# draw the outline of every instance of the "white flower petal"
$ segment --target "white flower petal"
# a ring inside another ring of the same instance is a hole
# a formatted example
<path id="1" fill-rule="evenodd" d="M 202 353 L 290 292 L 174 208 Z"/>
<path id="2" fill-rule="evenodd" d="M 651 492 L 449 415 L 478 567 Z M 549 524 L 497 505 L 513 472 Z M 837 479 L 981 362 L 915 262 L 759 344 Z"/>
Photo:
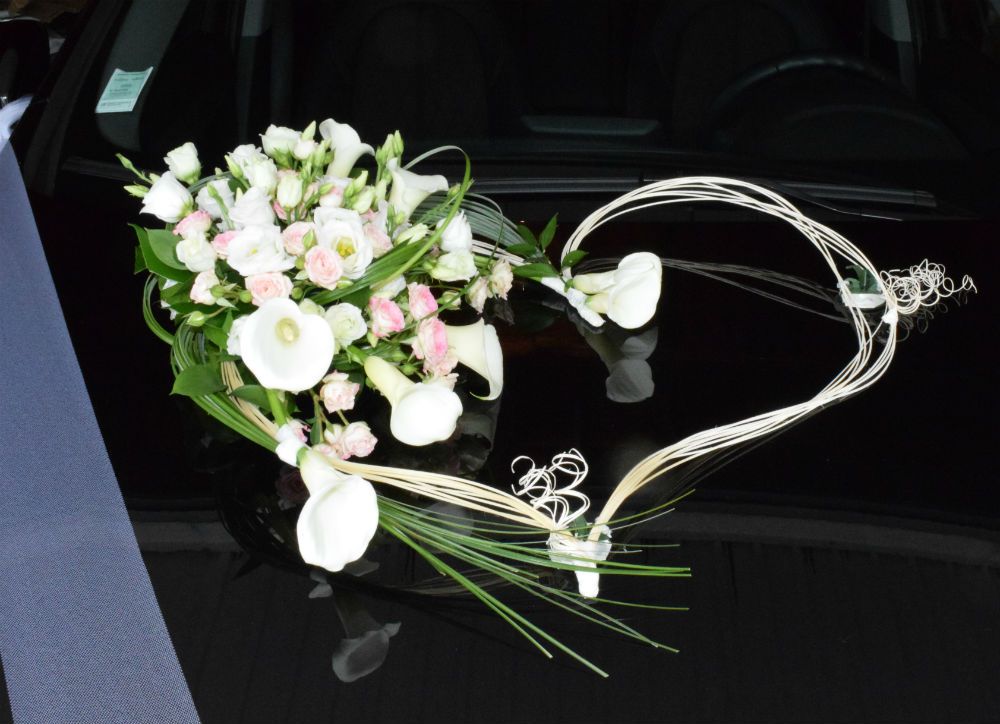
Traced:
<path id="1" fill-rule="evenodd" d="M 356 475 L 345 475 L 333 469 L 319 453 L 309 450 L 303 456 L 299 471 L 311 495 L 300 514 L 297 525 L 297 534 L 300 553 L 304 561 L 333 572 L 341 571 L 345 565 L 362 557 L 377 529 L 379 518 L 377 496 L 370 482 Z"/>
<path id="2" fill-rule="evenodd" d="M 303 313 L 291 299 L 269 299 L 257 310 L 248 316 L 239 336 L 239 345 L 243 361 L 264 387 L 299 393 L 316 385 L 328 371 L 334 355 L 335 345 L 333 334 L 328 324 L 322 317 Z"/>

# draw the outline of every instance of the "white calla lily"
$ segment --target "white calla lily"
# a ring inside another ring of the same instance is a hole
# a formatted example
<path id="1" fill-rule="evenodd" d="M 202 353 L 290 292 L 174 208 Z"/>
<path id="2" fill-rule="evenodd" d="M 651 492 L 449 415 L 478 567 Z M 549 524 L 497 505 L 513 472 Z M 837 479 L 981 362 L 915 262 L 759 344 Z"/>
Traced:
<path id="1" fill-rule="evenodd" d="M 338 123 L 332 119 L 326 119 L 318 125 L 321 137 L 329 141 L 330 147 L 334 154 L 333 159 L 327 170 L 327 175 L 341 178 L 348 177 L 361 155 L 370 155 L 375 152 L 371 145 L 362 142 L 359 135 L 354 128 L 347 124 Z"/>
<path id="2" fill-rule="evenodd" d="M 552 532 L 548 540 L 549 556 L 554 563 L 584 568 L 596 568 L 596 562 L 606 560 L 611 550 L 610 531 L 606 526 L 602 526 L 606 535 L 603 540 L 593 541 L 586 538 L 579 538 L 565 530 Z M 574 570 L 580 595 L 586 598 L 596 598 L 599 593 L 599 573 L 595 571 Z"/>
<path id="3" fill-rule="evenodd" d="M 447 180 L 443 175 L 420 175 L 401 168 L 390 168 L 392 182 L 389 199 L 389 203 L 396 212 L 403 212 L 408 219 L 420 203 L 432 193 L 446 191 L 449 187 Z"/>
<path id="4" fill-rule="evenodd" d="M 448 439 L 454 433 L 458 418 L 462 413 L 462 405 L 457 395 L 442 382 L 415 383 L 392 365 L 379 357 L 371 356 L 365 361 L 364 368 L 367 376 L 389 402 L 392 408 L 390 419 L 390 431 L 396 439 L 408 445 L 422 446 Z"/>
<path id="5" fill-rule="evenodd" d="M 311 494 L 298 517 L 297 534 L 300 553 L 304 561 L 333 572 L 341 571 L 344 566 L 362 557 L 377 529 L 379 518 L 377 496 L 371 483 L 356 475 L 346 475 L 334 469 L 321 454 L 309 449 L 299 451 L 299 463 L 302 479 Z"/>
<path id="6" fill-rule="evenodd" d="M 328 373 L 334 355 L 335 347 L 333 332 L 323 317 L 302 312 L 293 300 L 273 298 L 266 301 L 254 312 L 247 316 L 239 335 L 239 349 L 243 361 L 264 387 L 293 392 L 300 392 L 313 387 Z"/>
<path id="7" fill-rule="evenodd" d="M 573 289 L 592 295 L 586 302 L 591 311 L 603 314 L 623 328 L 632 329 L 640 327 L 647 323 L 655 313 L 661 290 L 662 265 L 658 256 L 648 252 L 638 252 L 625 256 L 614 271 L 597 274 L 583 274 L 573 278 Z"/>
<path id="8" fill-rule="evenodd" d="M 489 394 L 481 399 L 490 400 L 496 399 L 501 393 L 503 388 L 503 356 L 496 329 L 491 325 L 486 325 L 482 319 L 473 324 L 460 326 L 445 325 L 449 347 L 454 353 L 459 362 L 477 373 L 489 382 Z"/>

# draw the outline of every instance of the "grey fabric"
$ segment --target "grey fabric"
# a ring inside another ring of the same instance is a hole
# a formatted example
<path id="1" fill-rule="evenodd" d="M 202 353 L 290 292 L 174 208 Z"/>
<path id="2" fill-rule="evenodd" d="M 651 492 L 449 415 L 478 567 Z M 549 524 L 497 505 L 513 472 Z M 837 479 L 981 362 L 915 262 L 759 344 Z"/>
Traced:
<path id="1" fill-rule="evenodd" d="M 21 722 L 198 722 L 197 714 L 158 606 L 77 364 L 14 155 L 9 146 L 0 151 L 0 404 L 0 649 L 14 721 Z M 100 277 L 101 270 L 82 267 L 79 272 Z"/>

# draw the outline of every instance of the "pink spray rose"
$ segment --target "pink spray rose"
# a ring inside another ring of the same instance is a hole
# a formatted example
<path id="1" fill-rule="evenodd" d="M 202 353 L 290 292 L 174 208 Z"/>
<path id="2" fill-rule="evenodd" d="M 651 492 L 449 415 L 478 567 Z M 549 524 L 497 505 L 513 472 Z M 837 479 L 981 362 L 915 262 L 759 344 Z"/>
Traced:
<path id="1" fill-rule="evenodd" d="M 388 299 L 373 296 L 369 300 L 369 309 L 371 321 L 371 330 L 376 337 L 384 337 L 393 332 L 401 331 L 404 327 L 403 313 L 397 304 Z"/>
<path id="2" fill-rule="evenodd" d="M 305 255 L 305 267 L 309 280 L 318 286 L 328 289 L 336 288 L 337 283 L 343 275 L 343 262 L 339 255 L 334 251 L 326 247 L 314 246 Z"/>
<path id="3" fill-rule="evenodd" d="M 438 318 L 428 318 L 420 322 L 417 328 L 417 337 L 413 344 L 413 350 L 416 358 L 424 360 L 424 372 L 436 377 L 440 377 L 449 374 L 457 363 L 457 358 L 449 349 L 446 329 L 444 324 Z"/>
<path id="4" fill-rule="evenodd" d="M 363 422 L 355 422 L 347 425 L 340 438 L 340 447 L 345 460 L 351 457 L 366 457 L 373 451 L 378 439 L 372 434 L 368 425 Z"/>
<path id="5" fill-rule="evenodd" d="M 303 238 L 310 230 L 314 230 L 315 226 L 312 222 L 297 221 L 287 227 L 281 234 L 285 250 L 289 255 L 298 256 L 304 252 Z"/>
<path id="6" fill-rule="evenodd" d="M 426 285 L 412 283 L 407 286 L 408 294 L 408 304 L 411 315 L 416 321 L 432 314 L 438 309 L 438 304 L 431 291 Z"/>
<path id="7" fill-rule="evenodd" d="M 364 221 L 363 230 L 365 235 L 372 245 L 375 259 L 381 257 L 393 248 L 392 242 L 386 231 L 386 208 L 381 211 L 377 212 L 370 210 L 361 215 Z"/>
<path id="8" fill-rule="evenodd" d="M 192 234 L 203 233 L 207 233 L 213 220 L 207 211 L 199 210 L 189 214 L 179 221 L 174 228 L 173 233 L 179 236 L 185 237 Z"/>
<path id="9" fill-rule="evenodd" d="M 486 302 L 490 295 L 490 289 L 489 284 L 486 279 L 480 276 L 476 278 L 469 288 L 466 295 L 468 302 L 477 312 L 482 313 Z"/>
<path id="10" fill-rule="evenodd" d="M 513 282 L 513 274 L 509 262 L 501 259 L 494 263 L 491 271 L 489 283 L 491 292 L 502 299 L 506 299 Z"/>
<path id="11" fill-rule="evenodd" d="M 339 372 L 333 372 L 323 378 L 323 385 L 320 390 L 320 395 L 328 412 L 332 413 L 340 411 L 353 409 L 355 400 L 360 388 L 358 383 L 350 382 L 347 374 Z"/>
<path id="12" fill-rule="evenodd" d="M 257 306 L 261 306 L 265 301 L 275 298 L 286 298 L 290 296 L 293 286 L 291 280 L 281 272 L 269 272 L 245 277 L 246 288 L 252 293 L 252 303 Z"/>
<path id="13" fill-rule="evenodd" d="M 362 422 L 354 422 L 346 426 L 334 425 L 327 429 L 324 436 L 327 443 L 315 447 L 315 449 L 324 448 L 320 451 L 327 455 L 331 453 L 339 459 L 346 460 L 352 457 L 366 457 L 374 450 L 377 440 L 366 423 Z"/>
<path id="14" fill-rule="evenodd" d="M 215 303 L 216 299 L 211 290 L 217 285 L 219 285 L 219 280 L 213 269 L 201 272 L 196 276 L 189 295 L 192 300 L 199 304 L 211 305 Z"/>
<path id="15" fill-rule="evenodd" d="M 239 232 L 235 230 L 229 230 L 215 236 L 211 243 L 219 257 L 224 258 L 228 255 L 228 248 L 231 241 Z"/>

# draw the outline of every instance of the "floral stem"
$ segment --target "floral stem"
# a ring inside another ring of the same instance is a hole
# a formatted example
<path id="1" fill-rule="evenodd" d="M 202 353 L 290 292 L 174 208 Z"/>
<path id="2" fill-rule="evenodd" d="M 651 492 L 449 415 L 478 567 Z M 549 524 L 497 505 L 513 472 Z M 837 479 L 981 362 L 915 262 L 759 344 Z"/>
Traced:
<path id="1" fill-rule="evenodd" d="M 266 394 L 275 422 L 278 426 L 282 426 L 288 422 L 288 418 L 284 403 L 280 400 L 276 391 L 266 387 Z"/>

